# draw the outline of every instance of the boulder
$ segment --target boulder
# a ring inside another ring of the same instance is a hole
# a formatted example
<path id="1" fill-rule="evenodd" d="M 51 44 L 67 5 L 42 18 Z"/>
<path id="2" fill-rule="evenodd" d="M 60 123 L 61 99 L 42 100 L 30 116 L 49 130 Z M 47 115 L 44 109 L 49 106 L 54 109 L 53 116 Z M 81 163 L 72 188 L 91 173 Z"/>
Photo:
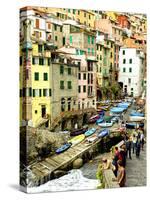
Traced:
<path id="1" fill-rule="evenodd" d="M 78 169 L 83 166 L 83 159 L 81 158 L 77 158 L 73 163 L 73 169 Z"/>

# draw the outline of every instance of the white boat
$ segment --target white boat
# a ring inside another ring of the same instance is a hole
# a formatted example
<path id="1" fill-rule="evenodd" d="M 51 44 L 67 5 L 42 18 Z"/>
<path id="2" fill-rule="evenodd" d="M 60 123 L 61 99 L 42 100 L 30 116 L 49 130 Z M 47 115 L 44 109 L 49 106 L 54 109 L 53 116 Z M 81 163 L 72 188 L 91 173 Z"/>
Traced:
<path id="1" fill-rule="evenodd" d="M 100 123 L 97 125 L 103 128 L 110 127 L 113 125 L 113 122 L 106 122 L 102 123 Z"/>
<path id="2" fill-rule="evenodd" d="M 129 116 L 129 121 L 136 122 L 143 121 L 145 118 L 146 117 L 138 116 Z"/>

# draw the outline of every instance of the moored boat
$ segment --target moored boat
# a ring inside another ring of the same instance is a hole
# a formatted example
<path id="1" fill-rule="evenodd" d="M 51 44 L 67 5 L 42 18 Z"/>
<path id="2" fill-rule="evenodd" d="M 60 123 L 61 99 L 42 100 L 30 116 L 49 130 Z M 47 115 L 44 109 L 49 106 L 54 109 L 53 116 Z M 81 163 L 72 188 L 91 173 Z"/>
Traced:
<path id="1" fill-rule="evenodd" d="M 104 120 L 104 118 L 102 117 L 96 120 L 96 124 L 102 123 Z"/>
<path id="2" fill-rule="evenodd" d="M 102 122 L 104 123 L 100 123 L 97 125 L 103 128 L 112 127 L 113 123 L 114 122 Z"/>
<path id="3" fill-rule="evenodd" d="M 96 132 L 96 128 L 92 128 L 90 129 L 83 134 L 87 137 L 95 133 Z"/>
<path id="4" fill-rule="evenodd" d="M 144 117 L 144 113 L 133 111 L 130 113 L 130 116 L 133 116 Z"/>
<path id="5" fill-rule="evenodd" d="M 93 135 L 93 136 L 86 139 L 87 142 L 92 143 L 93 143 L 99 139 L 96 135 Z"/>
<path id="6" fill-rule="evenodd" d="M 70 136 L 77 136 L 78 135 L 83 134 L 88 130 L 87 126 L 86 128 L 76 129 L 72 131 L 71 130 Z"/>
<path id="7" fill-rule="evenodd" d="M 88 122 L 89 123 L 95 123 L 98 118 L 99 120 L 100 116 L 98 113 L 97 115 L 95 115 L 91 117 L 90 118 Z"/>
<path id="8" fill-rule="evenodd" d="M 80 143 L 81 142 L 85 139 L 85 135 L 83 134 L 76 136 L 69 140 L 68 143 L 71 143 L 72 145 L 73 146 Z"/>
<path id="9" fill-rule="evenodd" d="M 65 151 L 70 148 L 72 144 L 71 143 L 67 143 L 65 144 L 56 150 L 56 153 L 59 154 Z"/>
<path id="10" fill-rule="evenodd" d="M 98 138 L 101 138 L 106 136 L 109 135 L 109 130 L 107 129 L 103 129 L 105 130 L 101 130 L 98 134 L 98 136 L 97 134 Z"/>
<path id="11" fill-rule="evenodd" d="M 138 116 L 129 116 L 129 121 L 135 122 L 139 122 L 144 120 L 145 118 L 146 117 Z"/>

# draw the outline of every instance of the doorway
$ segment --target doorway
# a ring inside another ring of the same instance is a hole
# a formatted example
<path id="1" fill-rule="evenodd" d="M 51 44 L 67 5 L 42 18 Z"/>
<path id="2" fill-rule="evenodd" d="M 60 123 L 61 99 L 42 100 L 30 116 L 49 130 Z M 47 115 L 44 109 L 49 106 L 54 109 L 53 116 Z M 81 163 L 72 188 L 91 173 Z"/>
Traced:
<path id="1" fill-rule="evenodd" d="M 42 118 L 46 116 L 46 107 L 47 106 L 43 105 L 42 104 L 41 109 Z"/>

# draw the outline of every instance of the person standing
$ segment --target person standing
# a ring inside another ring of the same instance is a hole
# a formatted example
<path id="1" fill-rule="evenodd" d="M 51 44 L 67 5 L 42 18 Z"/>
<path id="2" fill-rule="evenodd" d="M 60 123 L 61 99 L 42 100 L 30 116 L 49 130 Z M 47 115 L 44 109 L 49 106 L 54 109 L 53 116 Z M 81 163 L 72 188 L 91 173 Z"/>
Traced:
<path id="1" fill-rule="evenodd" d="M 122 159 L 122 164 L 124 168 L 126 165 L 126 146 L 124 145 L 123 144 L 120 150 L 120 154 Z"/>
<path id="2" fill-rule="evenodd" d="M 126 173 L 125 168 L 124 168 L 121 160 L 118 160 L 117 165 L 118 163 L 118 173 L 117 177 L 112 179 L 112 181 L 117 181 L 120 187 L 125 187 L 126 179 Z"/>

